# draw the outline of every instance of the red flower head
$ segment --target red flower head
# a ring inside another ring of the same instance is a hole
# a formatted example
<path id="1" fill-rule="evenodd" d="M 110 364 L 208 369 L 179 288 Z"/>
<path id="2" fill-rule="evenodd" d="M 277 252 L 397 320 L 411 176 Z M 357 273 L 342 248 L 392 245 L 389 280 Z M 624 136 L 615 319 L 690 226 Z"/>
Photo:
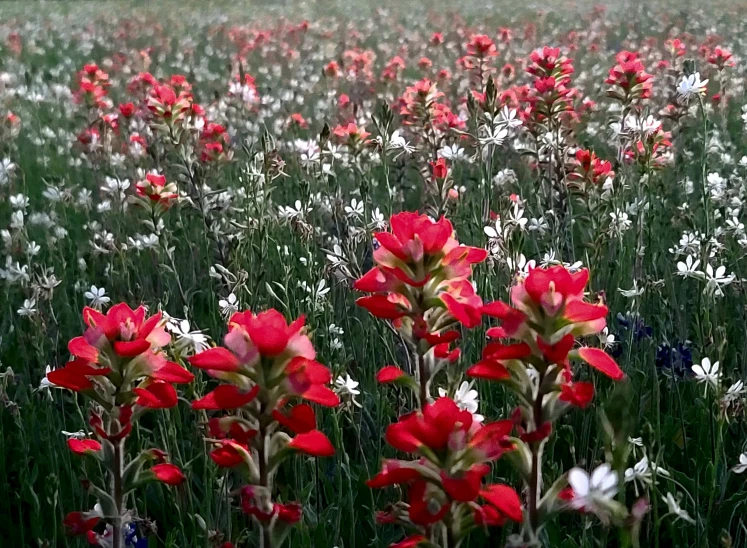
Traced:
<path id="1" fill-rule="evenodd" d="M 176 184 L 172 182 L 167 184 L 165 176 L 154 173 L 148 173 L 145 180 L 136 183 L 136 191 L 138 196 L 146 197 L 152 201 L 161 204 L 165 209 L 171 206 L 178 197 L 177 188 Z"/>
<path id="2" fill-rule="evenodd" d="M 468 55 L 479 58 L 494 57 L 498 55 L 497 49 L 494 42 L 487 35 L 481 34 L 483 35 L 473 35 L 467 45 L 467 51 Z"/>

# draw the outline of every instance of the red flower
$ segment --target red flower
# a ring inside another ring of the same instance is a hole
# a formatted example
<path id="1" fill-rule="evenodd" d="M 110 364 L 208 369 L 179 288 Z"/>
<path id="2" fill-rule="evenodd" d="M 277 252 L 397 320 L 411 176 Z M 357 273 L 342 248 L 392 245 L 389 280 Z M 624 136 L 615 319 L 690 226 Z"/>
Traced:
<path id="1" fill-rule="evenodd" d="M 594 386 L 592 383 L 584 382 L 569 382 L 561 385 L 561 394 L 559 398 L 561 401 L 565 401 L 575 406 L 583 409 L 588 406 L 594 395 Z"/>
<path id="2" fill-rule="evenodd" d="M 186 479 L 179 467 L 170 463 L 161 463 L 154 466 L 150 469 L 156 479 L 168 485 L 177 486 L 184 482 Z"/>
<path id="3" fill-rule="evenodd" d="M 102 446 L 98 441 L 91 439 L 79 439 L 71 438 L 67 440 L 68 446 L 73 453 L 80 455 L 84 455 L 90 452 L 97 452 L 101 450 Z"/>
<path id="4" fill-rule="evenodd" d="M 488 57 L 493 57 L 498 55 L 497 49 L 494 42 L 486 35 L 482 34 L 483 35 L 474 35 L 472 37 L 467 45 L 467 53 L 472 56 L 481 58 Z"/>
<path id="5" fill-rule="evenodd" d="M 272 413 L 273 418 L 283 426 L 297 434 L 306 433 L 316 429 L 316 418 L 313 408 L 307 404 L 299 404 L 290 409 L 289 416 L 276 409 Z"/>
<path id="6" fill-rule="evenodd" d="M 119 303 L 110 308 L 105 315 L 89 307 L 84 308 L 83 317 L 89 329 L 84 336 L 86 342 L 100 350 L 104 338 L 112 343 L 115 352 L 122 357 L 134 357 L 152 348 L 159 348 L 169 343 L 171 338 L 164 328 L 162 322 L 162 316 L 160 312 L 148 318 L 144 307 L 140 306 L 134 311 L 125 303 Z M 85 354 L 78 357 L 86 359 Z"/>
<path id="7" fill-rule="evenodd" d="M 398 367 L 391 365 L 383 367 L 377 374 L 376 377 L 377 382 L 386 384 L 387 383 L 392 383 L 401 378 L 407 375 Z"/>
<path id="8" fill-rule="evenodd" d="M 523 517 L 520 499 L 515 490 L 509 486 L 497 484 L 493 484 L 485 487 L 480 493 L 481 496 L 501 513 L 510 519 L 517 522 L 521 522 Z"/>
<path id="9" fill-rule="evenodd" d="M 442 180 L 446 178 L 448 174 L 448 168 L 446 164 L 446 160 L 444 158 L 440 158 L 435 162 L 430 162 L 434 178 L 438 180 Z"/>
<path id="10" fill-rule="evenodd" d="M 390 459 L 386 460 L 382 463 L 382 470 L 375 476 L 366 482 L 367 486 L 371 488 L 380 488 L 397 484 L 409 483 L 421 477 L 420 472 L 414 468 L 403 465 L 402 461 Z"/>
<path id="11" fill-rule="evenodd" d="M 282 353 L 286 348 L 290 340 L 294 336 L 300 331 L 304 324 L 304 320 L 303 316 L 288 326 L 283 315 L 274 309 L 270 309 L 248 319 L 244 325 L 247 332 L 260 353 L 265 356 L 273 357 Z"/>
<path id="12" fill-rule="evenodd" d="M 197 400 L 192 403 L 193 409 L 206 409 L 210 410 L 229 409 L 236 409 L 242 407 L 254 400 L 260 389 L 259 385 L 255 385 L 251 390 L 245 393 L 235 386 L 227 385 L 219 385 L 216 389 Z"/>
<path id="13" fill-rule="evenodd" d="M 390 221 L 392 232 L 377 232 L 375 236 L 381 247 L 374 252 L 374 257 L 377 263 L 386 265 L 396 258 L 406 262 L 420 262 L 424 255 L 433 255 L 444 251 L 451 237 L 453 230 L 451 223 L 443 217 L 437 221 L 432 221 L 428 216 L 409 212 L 403 212 L 392 216 Z"/>
<path id="14" fill-rule="evenodd" d="M 100 518 L 96 515 L 92 513 L 74 512 L 70 512 L 64 517 L 63 524 L 68 531 L 68 535 L 85 535 L 96 526 Z"/>
<path id="15" fill-rule="evenodd" d="M 230 468 L 243 464 L 247 459 L 251 457 L 245 447 L 229 440 L 223 440 L 217 448 L 209 453 L 211 458 L 219 467 Z"/>
<path id="16" fill-rule="evenodd" d="M 423 411 L 417 411 L 401 417 L 398 422 L 389 426 L 386 432 L 386 440 L 394 448 L 408 453 L 415 452 L 423 445 L 434 451 L 439 451 L 445 448 L 452 434 L 456 431 L 468 432 L 472 424 L 473 418 L 471 412 L 460 410 L 454 401 L 445 397 L 437 399 L 434 403 L 425 405 Z"/>
<path id="17" fill-rule="evenodd" d="M 274 504 L 274 511 L 277 515 L 279 520 L 288 524 L 294 524 L 300 521 L 302 517 L 302 507 L 299 503 L 279 504 Z"/>
<path id="18" fill-rule="evenodd" d="M 138 397 L 135 403 L 141 406 L 154 409 L 158 409 L 171 408 L 177 405 L 177 395 L 176 391 L 172 385 L 166 382 L 160 381 L 154 381 L 143 388 L 139 387 L 133 389 L 133 391 Z"/>
<path id="19" fill-rule="evenodd" d="M 130 102 L 131 103 L 124 103 L 119 105 L 119 110 L 122 115 L 126 118 L 130 117 L 134 114 L 135 110 L 134 104 Z"/>
<path id="20" fill-rule="evenodd" d="M 318 430 L 314 430 L 296 435 L 289 443 L 288 447 L 313 456 L 322 457 L 326 457 L 333 456 L 335 452 L 334 448 L 327 436 Z"/>

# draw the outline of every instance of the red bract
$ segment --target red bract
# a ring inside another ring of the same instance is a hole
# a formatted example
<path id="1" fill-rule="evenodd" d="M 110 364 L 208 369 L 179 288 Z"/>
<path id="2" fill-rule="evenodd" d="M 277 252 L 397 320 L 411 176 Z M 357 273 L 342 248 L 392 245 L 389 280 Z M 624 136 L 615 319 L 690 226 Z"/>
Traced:
<path id="1" fill-rule="evenodd" d="M 100 451 L 102 446 L 98 441 L 91 439 L 84 439 L 82 440 L 71 438 L 66 441 L 71 451 L 79 455 L 84 455 L 88 453 L 96 452 Z"/>
<path id="2" fill-rule="evenodd" d="M 409 483 L 421 477 L 421 472 L 415 468 L 407 465 L 401 461 L 389 459 L 382 462 L 382 470 L 377 475 L 366 482 L 367 486 L 371 488 L 380 488 L 397 484 Z"/>
<path id="3" fill-rule="evenodd" d="M 220 385 L 214 390 L 206 395 L 202 398 L 193 402 L 192 405 L 193 409 L 201 409 L 216 410 L 225 409 L 227 410 L 240 408 L 254 400 L 260 389 L 258 385 L 246 392 L 241 391 L 238 387 L 231 385 Z"/>
<path id="4" fill-rule="evenodd" d="M 99 516 L 92 513 L 76 512 L 69 512 L 63 520 L 63 524 L 68 531 L 68 534 L 74 536 L 81 535 L 85 535 L 95 527 L 100 520 Z"/>
<path id="5" fill-rule="evenodd" d="M 388 548 L 416 548 L 422 544 L 428 543 L 426 537 L 422 535 L 413 535 L 397 543 L 391 544 Z"/>
<path id="6" fill-rule="evenodd" d="M 488 485 L 485 489 L 480 492 L 480 496 L 488 502 L 497 510 L 502 514 L 514 521 L 518 522 L 522 522 L 522 509 L 519 497 L 515 490 L 508 486 L 495 484 L 493 485 Z"/>
<path id="7" fill-rule="evenodd" d="M 638 53 L 623 51 L 616 55 L 617 64 L 609 72 L 609 76 L 604 82 L 613 86 L 608 92 L 610 96 L 624 103 L 628 103 L 649 98 L 652 94 L 653 82 L 653 76 L 647 73 Z"/>
<path id="8" fill-rule="evenodd" d="M 588 347 L 583 347 L 578 350 L 578 355 L 590 365 L 614 380 L 621 380 L 624 376 L 624 374 L 615 361 L 601 349 Z"/>
<path id="9" fill-rule="evenodd" d="M 311 430 L 309 432 L 298 434 L 289 442 L 288 447 L 312 456 L 325 457 L 333 456 L 335 452 L 333 447 L 327 436 L 317 430 Z"/>
<path id="10" fill-rule="evenodd" d="M 166 382 L 160 381 L 155 381 L 142 388 L 138 387 L 133 390 L 138 397 L 135 403 L 141 406 L 156 409 L 170 408 L 177 405 L 177 395 L 176 391 L 172 385 Z"/>
<path id="11" fill-rule="evenodd" d="M 313 408 L 307 404 L 300 404 L 293 407 L 287 415 L 278 410 L 273 410 L 272 415 L 276 421 L 296 434 L 306 433 L 316 429 L 316 418 Z"/>
<path id="12" fill-rule="evenodd" d="M 407 375 L 401 369 L 395 366 L 386 366 L 379 371 L 376 376 L 376 380 L 381 383 L 389 383 L 393 382 L 402 377 Z"/>
<path id="13" fill-rule="evenodd" d="M 163 463 L 152 466 L 150 470 L 156 479 L 166 484 L 175 486 L 183 483 L 186 479 L 179 467 L 173 464 L 167 463 Z"/>

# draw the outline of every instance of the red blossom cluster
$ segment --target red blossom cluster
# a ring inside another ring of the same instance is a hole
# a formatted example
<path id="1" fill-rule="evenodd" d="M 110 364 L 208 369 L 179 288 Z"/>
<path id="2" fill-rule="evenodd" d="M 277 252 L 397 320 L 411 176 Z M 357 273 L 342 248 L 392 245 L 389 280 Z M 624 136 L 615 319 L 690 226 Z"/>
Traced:
<path id="1" fill-rule="evenodd" d="M 616 55 L 616 65 L 610 71 L 605 83 L 612 86 L 608 91 L 608 95 L 627 105 L 650 98 L 653 90 L 653 76 L 647 72 L 637 52 L 622 51 Z"/>
<path id="2" fill-rule="evenodd" d="M 167 183 L 165 175 L 154 173 L 148 173 L 143 181 L 136 182 L 136 192 L 138 196 L 148 199 L 149 201 L 159 205 L 164 211 L 172 206 L 178 198 L 177 186 L 174 182 Z"/>
<path id="3" fill-rule="evenodd" d="M 110 107 L 111 103 L 107 96 L 110 85 L 109 75 L 98 67 L 95 63 L 85 65 L 83 69 L 79 71 L 76 77 L 77 88 L 73 93 L 73 97 L 76 102 L 85 104 L 88 108 L 100 108 L 105 109 Z"/>
<path id="4" fill-rule="evenodd" d="M 247 484 L 240 491 L 242 511 L 257 520 L 276 545 L 280 545 L 290 526 L 301 519 L 301 508 L 298 503 L 282 504 L 274 500 L 273 477 L 280 463 L 293 453 L 301 453 L 317 457 L 334 455 L 334 449 L 328 438 L 317 429 L 314 409 L 307 403 L 295 403 L 298 398 L 331 408 L 339 404 L 339 398 L 328 386 L 332 378 L 329 369 L 315 360 L 316 354 L 312 344 L 305 332 L 303 316 L 288 325 L 282 314 L 271 308 L 256 315 L 249 311 L 235 313 L 229 320 L 224 346 L 211 348 L 190 358 L 189 362 L 222 382 L 215 389 L 192 403 L 195 410 L 225 411 L 229 413 L 209 419 L 208 425 L 209 441 L 214 447 L 209 456 L 219 467 L 236 470 Z"/>
<path id="5" fill-rule="evenodd" d="M 441 397 L 417 411 L 401 416 L 398 422 L 389 426 L 386 433 L 387 443 L 399 451 L 416 456 L 416 460 L 385 459 L 379 473 L 367 482 L 368 487 L 379 488 L 395 485 L 403 485 L 407 487 L 408 503 L 395 505 L 389 511 L 376 514 L 379 523 L 397 523 L 414 530 L 410 540 L 422 538 L 432 525 L 442 522 L 448 531 L 449 536 L 456 545 L 474 529 L 481 526 L 501 526 L 509 519 L 518 522 L 523 518 L 519 495 L 511 487 L 500 484 L 484 484 L 484 479 L 490 471 L 489 463 L 498 459 L 504 452 L 513 450 L 508 436 L 513 427 L 511 420 L 484 424 L 477 422 L 469 411 L 461 410 L 454 401 L 446 397 Z"/>
<path id="6" fill-rule="evenodd" d="M 611 162 L 600 159 L 593 151 L 582 149 L 578 149 L 575 154 L 573 166 L 574 168 L 568 175 L 568 180 L 596 186 L 610 178 L 614 177 L 614 173 Z"/>
<path id="7" fill-rule="evenodd" d="M 163 349 L 172 339 L 165 330 L 161 312 L 147 318 L 144 306 L 133 310 L 123 302 L 110 308 L 106 314 L 87 307 L 83 312 L 83 318 L 88 327 L 84 335 L 71 339 L 68 348 L 74 358 L 63 367 L 48 373 L 47 380 L 55 386 L 79 392 L 94 402 L 90 410 L 90 425 L 97 439 L 70 439 L 67 444 L 73 453 L 97 459 L 107 472 L 109 483 L 115 490 L 98 486 L 91 480 L 86 480 L 87 489 L 100 503 L 109 526 L 100 532 L 93 531 L 100 517 L 90 513 L 72 512 L 64 520 L 72 534 L 86 534 L 93 545 L 105 539 L 119 539 L 113 546 L 121 546 L 122 527 L 132 518 L 127 509 L 127 500 L 134 489 L 145 481 L 156 480 L 171 485 L 180 485 L 185 478 L 178 466 L 165 462 L 166 454 L 158 449 L 145 450 L 127 462 L 125 442 L 132 430 L 134 422 L 148 409 L 167 409 L 177 406 L 177 394 L 173 384 L 192 382 L 194 375 L 177 364 L 168 360 Z M 148 462 L 156 462 L 148 470 L 143 468 Z"/>
<path id="8" fill-rule="evenodd" d="M 539 531 L 555 506 L 562 505 L 557 497 L 561 489 L 551 489 L 552 497 L 541 504 L 545 510 L 540 510 L 543 489 L 542 470 L 543 447 L 553 430 L 553 423 L 571 407 L 586 408 L 594 396 L 594 386 L 590 381 L 575 381 L 571 360 L 580 359 L 616 382 L 625 376 L 611 357 L 600 348 L 578 345 L 578 338 L 599 333 L 606 325 L 607 307 L 600 302 L 587 302 L 584 295 L 589 276 L 586 268 L 573 273 L 563 266 L 531 269 L 526 277 L 520 277 L 510 291 L 511 305 L 498 301 L 485 305 L 482 310 L 484 314 L 501 320 L 501 326 L 488 329 L 488 336 L 495 339 L 508 339 L 509 342 L 492 342 L 484 348 L 482 360 L 467 370 L 467 376 L 500 382 L 516 394 L 519 404 L 512 417 L 519 438 L 512 438 L 514 446 L 509 459 L 525 483 L 528 493 L 522 538 L 527 543 L 535 542 Z"/>
<path id="9" fill-rule="evenodd" d="M 452 223 L 443 217 L 436 222 L 427 216 L 404 211 L 391 217 L 391 232 L 374 233 L 379 246 L 374 252 L 374 259 L 377 265 L 354 284 L 355 289 L 376 295 L 358 298 L 357 303 L 377 317 L 394 320 L 397 327 L 408 332 L 417 341 L 424 340 L 451 326 L 457 321 L 471 328 L 480 322 L 479 308 L 482 303 L 469 280 L 472 273 L 472 265 L 483 261 L 488 254 L 484 249 L 461 245 L 454 237 Z"/>

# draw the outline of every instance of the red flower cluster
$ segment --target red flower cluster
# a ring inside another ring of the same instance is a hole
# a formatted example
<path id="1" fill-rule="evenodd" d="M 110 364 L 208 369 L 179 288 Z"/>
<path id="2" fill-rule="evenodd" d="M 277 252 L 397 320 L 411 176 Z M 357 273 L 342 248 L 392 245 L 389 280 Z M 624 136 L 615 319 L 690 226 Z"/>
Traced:
<path id="1" fill-rule="evenodd" d="M 567 175 L 570 181 L 578 181 L 595 186 L 605 181 L 606 179 L 614 177 L 614 173 L 611 162 L 602 160 L 592 151 L 583 149 L 576 150 L 574 168 L 574 170 Z"/>
<path id="2" fill-rule="evenodd" d="M 735 66 L 732 53 L 724 48 L 717 46 L 708 54 L 708 62 L 713 65 L 719 70 L 722 70 L 727 67 L 731 67 Z"/>
<path id="3" fill-rule="evenodd" d="M 552 48 L 545 45 L 543 48 L 533 51 L 530 55 L 530 64 L 526 67 L 526 72 L 538 78 L 553 78 L 559 83 L 567 84 L 570 80 L 570 76 L 575 71 L 571 60 L 567 57 L 561 54 L 560 48 Z"/>
<path id="4" fill-rule="evenodd" d="M 194 409 L 231 411 L 230 415 L 209 419 L 209 436 L 215 447 L 210 456 L 218 466 L 238 470 L 248 482 L 241 495 L 243 510 L 277 535 L 286 533 L 284 527 L 299 521 L 301 513 L 300 504 L 283 505 L 273 501 L 272 478 L 280 462 L 293 453 L 298 452 L 314 456 L 332 456 L 335 450 L 328 438 L 316 428 L 316 417 L 312 407 L 304 403 L 291 405 L 292 400 L 299 398 L 325 406 L 339 405 L 339 398 L 328 386 L 332 378 L 329 370 L 317 361 L 312 343 L 304 332 L 304 317 L 288 324 L 282 314 L 272 309 L 256 315 L 249 311 L 235 313 L 228 322 L 229 331 L 224 340 L 225 346 L 212 348 L 190 358 L 190 363 L 225 383 L 192 403 Z"/>
<path id="5" fill-rule="evenodd" d="M 355 289 L 376 295 L 358 298 L 357 303 L 379 318 L 396 320 L 396 326 L 407 331 L 417 340 L 433 336 L 453 325 L 455 320 L 471 328 L 481 322 L 479 308 L 482 303 L 469 280 L 472 273 L 472 265 L 483 261 L 488 253 L 483 249 L 461 245 L 454 237 L 452 224 L 444 217 L 435 222 L 427 216 L 409 212 L 404 212 L 392 216 L 390 223 L 392 232 L 379 232 L 375 234 L 379 247 L 373 252 L 376 266 L 354 283 Z M 446 309 L 438 314 L 426 314 L 429 310 Z"/>
<path id="6" fill-rule="evenodd" d="M 166 178 L 163 174 L 148 173 L 143 181 L 136 183 L 136 195 L 146 198 L 152 202 L 159 205 L 165 210 L 171 207 L 178 197 L 177 188 L 175 183 L 166 183 Z"/>
<path id="7" fill-rule="evenodd" d="M 88 327 L 84 335 L 71 340 L 67 348 L 75 358 L 63 367 L 50 372 L 46 378 L 55 385 L 79 392 L 94 392 L 113 397 L 116 393 L 116 402 L 118 406 L 133 405 L 154 408 L 173 407 L 176 403 L 176 392 L 171 384 L 192 382 L 194 375 L 176 363 L 168 361 L 161 349 L 172 340 L 164 328 L 161 312 L 146 319 L 146 309 L 142 306 L 133 311 L 126 303 L 120 303 L 110 308 L 106 314 L 87 307 L 83 310 L 83 318 Z"/>
<path id="8" fill-rule="evenodd" d="M 611 69 L 605 83 L 612 86 L 607 94 L 625 104 L 631 103 L 651 97 L 653 86 L 653 76 L 647 73 L 638 53 L 626 51 L 622 51 L 616 55 L 617 64 Z"/>
<path id="9" fill-rule="evenodd" d="M 621 380 L 624 375 L 613 359 L 600 349 L 588 347 L 582 347 L 575 350 L 576 337 L 599 333 L 606 325 L 607 307 L 600 303 L 589 303 L 584 300 L 584 292 L 588 279 L 588 271 L 584 269 L 574 273 L 561 266 L 554 266 L 546 269 L 534 268 L 525 279 L 521 279 L 511 290 L 511 299 L 513 306 L 497 301 L 483 307 L 483 314 L 502 320 L 502 326 L 488 329 L 488 336 L 495 338 L 519 339 L 520 343 L 506 345 L 499 343 L 488 344 L 483 353 L 483 360 L 468 370 L 468 376 L 508 382 L 521 382 L 527 379 L 525 371 L 528 363 L 538 364 L 543 363 L 541 375 L 547 374 L 547 368 L 558 369 L 564 373 L 557 376 L 555 386 L 550 389 L 561 395 L 561 401 L 573 400 L 571 395 L 580 391 L 588 394 L 589 388 L 577 383 L 571 384 L 572 374 L 569 362 L 571 356 L 578 357 L 614 380 Z"/>
<path id="10" fill-rule="evenodd" d="M 417 528 L 420 534 L 426 528 L 442 520 L 450 530 L 450 535 L 457 543 L 476 527 L 484 525 L 503 525 L 507 519 L 521 522 L 522 510 L 518 494 L 506 485 L 484 485 L 483 480 L 490 470 L 489 463 L 498 459 L 504 452 L 513 450 L 508 437 L 514 425 L 510 420 L 486 424 L 477 423 L 469 411 L 462 411 L 453 400 L 443 397 L 417 411 L 401 417 L 398 422 L 388 427 L 386 434 L 387 442 L 397 450 L 418 455 L 415 461 L 384 460 L 381 472 L 366 483 L 371 487 L 378 488 L 399 484 L 407 486 L 409 504 L 378 516 L 379 521 L 396 522 Z M 450 514 L 471 515 L 471 520 L 450 520 Z"/>
<path id="11" fill-rule="evenodd" d="M 111 85 L 108 74 L 100 69 L 95 63 L 90 64 L 86 64 L 83 69 L 78 73 L 76 78 L 78 87 L 73 93 L 74 100 L 78 103 L 82 103 L 91 108 L 108 108 L 112 105 L 107 97 L 108 89 Z"/>
<path id="12" fill-rule="evenodd" d="M 98 459 L 107 471 L 111 483 L 121 486 L 111 493 L 87 480 L 88 490 L 99 499 L 106 494 L 106 505 L 120 514 L 110 516 L 112 528 L 104 533 L 110 536 L 122 534 L 122 528 L 131 517 L 125 506 L 129 495 L 143 481 L 154 480 L 170 485 L 179 485 L 186 479 L 178 467 L 165 461 L 166 454 L 158 449 L 144 450 L 127 465 L 123 446 L 133 427 L 133 421 L 146 410 L 171 408 L 177 405 L 177 395 L 173 384 L 192 382 L 194 375 L 165 357 L 162 348 L 172 340 L 165 330 L 161 313 L 148 317 L 143 306 L 133 310 L 123 302 L 110 308 L 106 314 L 87 307 L 83 312 L 83 318 L 88 327 L 84 335 L 70 340 L 68 348 L 74 358 L 63 367 L 48 373 L 47 380 L 54 385 L 82 393 L 98 403 L 91 411 L 90 425 L 98 439 L 70 439 L 67 444 L 73 453 Z M 73 512 L 66 517 L 65 524 L 73 534 L 86 534 L 92 543 L 98 543 L 101 536 L 91 530 L 98 521 L 98 516 Z M 143 470 L 144 465 L 151 460 L 157 461 L 149 470 Z M 124 474 L 125 464 L 128 472 Z"/>

